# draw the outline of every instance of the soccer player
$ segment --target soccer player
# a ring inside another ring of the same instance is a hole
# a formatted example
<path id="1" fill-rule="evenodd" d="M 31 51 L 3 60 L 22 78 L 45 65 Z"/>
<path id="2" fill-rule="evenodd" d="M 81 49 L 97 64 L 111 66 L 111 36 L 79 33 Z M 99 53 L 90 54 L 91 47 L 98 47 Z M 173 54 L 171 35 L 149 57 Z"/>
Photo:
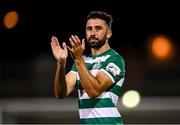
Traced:
<path id="1" fill-rule="evenodd" d="M 87 43 L 91 49 L 91 55 L 83 55 L 85 48 L 85 41 L 83 38 L 82 40 L 76 35 L 71 35 L 69 39 L 71 46 L 67 46 L 64 41 L 61 47 L 58 40 L 56 36 L 52 36 L 51 41 L 51 45 L 52 51 L 54 56 L 57 61 L 57 66 L 54 83 L 54 90 L 56 98 L 63 98 L 69 95 L 74 89 L 76 87 L 78 88 L 79 104 L 79 108 L 80 124 L 123 124 L 122 118 L 116 106 L 120 95 L 125 76 L 125 63 L 123 57 L 110 47 L 108 43 L 112 35 L 112 30 L 111 28 L 113 20 L 112 21 L 112 16 L 102 11 L 91 11 L 87 17 L 86 28 L 86 37 Z M 68 52 L 69 52 L 74 62 L 71 71 L 66 74 L 65 71 L 66 65 L 66 61 L 68 56 Z"/>

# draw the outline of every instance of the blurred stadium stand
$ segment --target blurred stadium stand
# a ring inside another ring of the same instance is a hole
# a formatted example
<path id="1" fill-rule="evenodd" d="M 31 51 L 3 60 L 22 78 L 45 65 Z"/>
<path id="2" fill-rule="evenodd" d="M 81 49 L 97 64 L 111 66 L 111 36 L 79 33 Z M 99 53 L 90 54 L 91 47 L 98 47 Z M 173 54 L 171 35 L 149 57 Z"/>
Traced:
<path id="1" fill-rule="evenodd" d="M 77 124 L 79 123 L 78 104 L 77 98 L 56 99 L 54 98 L 16 98 L 12 99 L 1 99 L 0 102 L 0 122 L 6 124 L 61 124 Z M 122 105 L 121 101 L 118 102 L 118 108 L 121 113 L 122 116 L 125 124 L 180 124 L 179 114 L 180 112 L 180 99 L 176 97 L 146 97 L 142 98 L 141 102 L 137 107 L 130 109 L 127 108 Z"/>

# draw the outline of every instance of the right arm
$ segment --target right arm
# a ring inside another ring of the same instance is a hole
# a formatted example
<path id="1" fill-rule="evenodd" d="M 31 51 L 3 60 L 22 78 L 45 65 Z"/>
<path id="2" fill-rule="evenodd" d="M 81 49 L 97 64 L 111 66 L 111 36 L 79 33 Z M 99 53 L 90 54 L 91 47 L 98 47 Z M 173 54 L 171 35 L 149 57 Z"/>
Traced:
<path id="1" fill-rule="evenodd" d="M 66 61 L 68 54 L 67 48 L 65 43 L 63 43 L 63 48 L 60 47 L 62 46 L 60 46 L 57 38 L 53 36 L 51 39 L 51 45 L 52 51 L 54 56 L 57 61 L 57 65 L 55 77 L 54 82 L 54 93 L 57 99 L 58 98 L 63 98 L 69 95 L 75 87 L 76 79 L 76 75 L 74 73 L 70 72 L 66 75 L 65 74 L 65 69 Z"/>
<path id="2" fill-rule="evenodd" d="M 76 81 L 76 74 L 71 72 L 69 72 L 66 76 L 65 74 L 65 70 L 64 66 L 63 66 L 57 62 L 57 67 L 55 76 L 54 85 L 54 93 L 57 99 L 58 98 L 63 98 L 67 96 L 74 90 Z"/>

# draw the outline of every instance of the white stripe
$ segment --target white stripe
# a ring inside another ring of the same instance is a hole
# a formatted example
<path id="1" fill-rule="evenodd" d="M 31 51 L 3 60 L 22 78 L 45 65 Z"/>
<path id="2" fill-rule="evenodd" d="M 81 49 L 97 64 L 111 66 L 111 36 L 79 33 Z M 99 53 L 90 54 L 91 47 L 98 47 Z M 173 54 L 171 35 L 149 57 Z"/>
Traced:
<path id="1" fill-rule="evenodd" d="M 90 108 L 86 109 L 79 109 L 79 112 L 80 118 L 93 118 L 108 117 L 121 117 L 120 113 L 118 112 L 117 108 Z"/>
<path id="2" fill-rule="evenodd" d="M 119 97 L 115 94 L 111 92 L 103 92 L 100 96 L 96 97 L 97 99 L 104 98 L 111 98 L 113 103 L 116 105 L 119 99 Z M 80 97 L 80 90 L 78 89 L 79 98 L 80 100 L 83 99 L 90 99 L 90 98 L 87 93 L 83 93 L 82 97 L 81 95 Z"/>
<path id="3" fill-rule="evenodd" d="M 99 70 L 90 70 L 90 72 L 93 76 L 97 76 L 95 75 L 97 74 Z M 70 72 L 76 73 L 77 79 L 78 80 L 80 80 L 79 73 L 74 71 L 72 71 Z"/>
<path id="4" fill-rule="evenodd" d="M 81 97 L 81 93 L 79 88 L 78 90 L 78 94 L 79 98 Z"/>
<path id="5" fill-rule="evenodd" d="M 109 92 L 102 92 L 104 93 L 100 93 L 102 94 L 95 98 L 110 98 L 110 96 Z M 78 98 L 83 99 L 90 99 L 90 98 L 86 92 L 84 93 L 83 94 L 81 97 Z"/>
<path id="6" fill-rule="evenodd" d="M 78 72 L 74 71 L 70 70 L 72 71 L 69 71 L 76 74 Z"/>
<path id="7" fill-rule="evenodd" d="M 121 87 L 122 87 L 124 80 L 124 78 L 120 79 L 116 84 L 117 85 Z"/>
<path id="8" fill-rule="evenodd" d="M 111 55 L 107 55 L 105 56 L 97 57 L 94 59 L 89 57 L 83 56 L 85 63 L 89 63 L 92 64 L 99 61 L 102 62 L 106 61 L 110 56 Z"/>
<path id="9" fill-rule="evenodd" d="M 115 105 L 116 106 L 119 99 L 119 97 L 115 94 L 111 92 L 109 92 L 111 97 L 110 97 Z"/>
<path id="10" fill-rule="evenodd" d="M 100 71 L 96 69 L 92 69 L 94 70 L 90 70 L 90 72 L 93 76 L 97 76 L 95 75 Z"/>
<path id="11" fill-rule="evenodd" d="M 79 73 L 77 71 L 76 74 L 77 80 L 80 80 Z"/>
<path id="12" fill-rule="evenodd" d="M 114 79 L 106 70 L 102 69 L 100 70 L 103 71 L 111 78 L 111 79 L 114 84 L 115 80 Z"/>
<path id="13" fill-rule="evenodd" d="M 74 71 L 70 71 L 70 72 L 75 74 L 76 76 L 76 80 L 79 80 L 79 77 L 78 72 Z"/>

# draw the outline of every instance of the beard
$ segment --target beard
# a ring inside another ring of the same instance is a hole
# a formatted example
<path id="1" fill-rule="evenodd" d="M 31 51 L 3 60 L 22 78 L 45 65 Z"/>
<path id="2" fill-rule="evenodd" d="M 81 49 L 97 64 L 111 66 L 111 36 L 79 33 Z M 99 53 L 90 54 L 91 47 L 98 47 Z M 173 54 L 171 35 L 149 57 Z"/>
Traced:
<path id="1" fill-rule="evenodd" d="M 89 47 L 96 49 L 98 49 L 102 47 L 106 42 L 106 37 L 102 38 L 104 39 L 99 40 L 99 39 L 94 37 L 90 37 L 87 41 Z"/>

